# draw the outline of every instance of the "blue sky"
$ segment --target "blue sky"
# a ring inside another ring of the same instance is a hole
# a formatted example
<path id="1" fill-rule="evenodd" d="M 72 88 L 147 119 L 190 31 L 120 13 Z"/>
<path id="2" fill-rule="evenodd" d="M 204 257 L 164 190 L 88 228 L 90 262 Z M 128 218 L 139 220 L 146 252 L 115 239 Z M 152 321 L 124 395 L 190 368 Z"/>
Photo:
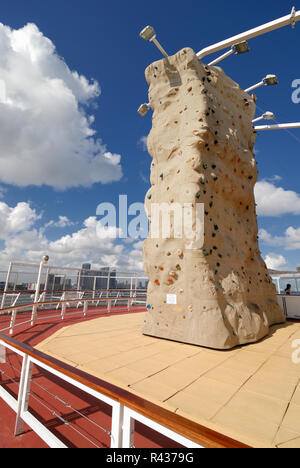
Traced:
<path id="1" fill-rule="evenodd" d="M 122 179 L 105 184 L 89 182 L 89 186 L 80 186 L 80 178 L 68 187 L 46 186 L 37 174 L 36 187 L 26 170 L 16 164 L 15 171 L 22 173 L 17 177 L 0 175 L 0 194 L 3 211 L 11 215 L 18 204 L 25 203 L 27 211 L 26 222 L 17 230 L 7 228 L 0 238 L 1 249 L 0 266 L 5 264 L 11 255 L 16 260 L 23 254 L 36 261 L 41 252 L 51 244 L 55 261 L 71 264 L 71 249 L 66 246 L 69 240 L 77 250 L 77 242 L 85 233 L 83 223 L 96 215 L 96 206 L 103 201 L 117 204 L 119 194 L 127 194 L 129 203 L 142 202 L 149 187 L 149 169 L 151 161 L 140 140 L 149 133 L 151 126 L 151 114 L 143 119 L 136 112 L 140 104 L 147 101 L 147 86 L 144 76 L 145 67 L 162 56 L 157 49 L 139 38 L 139 32 L 147 24 L 153 25 L 158 33 L 158 38 L 170 55 L 187 45 L 197 51 L 209 45 L 289 13 L 293 5 L 300 10 L 300 0 L 291 3 L 280 0 L 254 2 L 233 0 L 208 2 L 187 0 L 180 5 L 172 1 L 114 0 L 107 2 L 99 0 L 75 0 L 62 2 L 57 0 L 11 0 L 2 3 L 0 22 L 13 30 L 19 30 L 29 23 L 35 24 L 41 34 L 53 42 L 58 56 L 62 57 L 70 70 L 86 77 L 90 85 L 89 107 L 85 107 L 86 115 L 94 115 L 94 120 L 89 125 L 109 153 L 121 156 Z M 293 130 L 292 134 L 284 131 L 259 133 L 256 146 L 260 185 L 259 224 L 261 230 L 261 249 L 270 266 L 295 269 L 300 263 L 300 194 L 299 183 L 300 161 L 300 130 Z M 277 74 L 280 82 L 278 87 L 257 89 L 258 117 L 264 111 L 274 111 L 279 122 L 299 121 L 300 104 L 292 103 L 292 83 L 300 77 L 299 61 L 300 39 L 300 23 L 294 29 L 288 27 L 249 41 L 251 52 L 242 56 L 232 56 L 220 64 L 228 74 L 244 88 L 256 83 L 269 73 Z M 85 259 L 101 264 L 117 261 L 118 253 L 124 257 L 120 265 L 126 267 L 125 258 L 131 258 L 128 268 L 133 268 L 135 259 L 141 266 L 141 243 L 108 243 L 96 252 L 80 244 L 80 254 L 73 254 L 75 264 Z M 92 86 L 92 78 L 99 83 L 101 94 Z M 67 171 L 75 168 L 62 164 L 58 171 Z M 32 246 L 33 240 L 41 243 L 35 250 Z M 59 222 L 59 217 L 67 218 L 67 222 Z M 0 158 L 5 156 L 0 146 Z M 210 62 L 215 56 L 206 57 Z M 6 110 L 2 106 L 0 114 Z M 59 254 L 55 258 L 55 248 Z"/>

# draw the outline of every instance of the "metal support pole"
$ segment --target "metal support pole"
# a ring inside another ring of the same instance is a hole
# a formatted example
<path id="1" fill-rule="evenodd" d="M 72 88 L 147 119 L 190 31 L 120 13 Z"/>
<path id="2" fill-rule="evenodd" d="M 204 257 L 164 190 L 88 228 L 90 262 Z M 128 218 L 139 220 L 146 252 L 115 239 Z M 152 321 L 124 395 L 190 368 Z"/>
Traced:
<path id="1" fill-rule="evenodd" d="M 248 93 L 264 85 L 265 85 L 264 81 L 262 81 L 258 83 L 257 84 L 252 86 L 245 90 L 246 93 Z"/>
<path id="2" fill-rule="evenodd" d="M 4 290 L 4 293 L 2 298 L 1 309 L 5 308 L 4 307 L 5 302 L 6 298 L 6 294 L 5 294 L 8 290 L 10 278 L 12 270 L 13 264 L 13 262 L 10 262 L 10 263 L 7 275 L 6 282 Z"/>
<path id="3" fill-rule="evenodd" d="M 9 332 L 11 336 L 13 333 L 17 312 L 15 308 L 12 312 L 12 314 L 10 324 L 10 330 Z"/>
<path id="4" fill-rule="evenodd" d="M 167 53 L 163 48 L 159 42 L 158 42 L 156 38 L 153 38 L 152 41 L 157 47 L 166 58 L 168 58 L 168 54 Z"/>
<path id="5" fill-rule="evenodd" d="M 122 448 L 124 448 L 128 449 L 134 447 L 134 442 L 135 424 L 135 420 L 132 418 L 128 408 L 124 407 L 123 426 L 123 435 Z"/>
<path id="6" fill-rule="evenodd" d="M 65 319 L 66 307 L 66 303 L 64 303 L 62 304 L 62 308 L 61 317 L 63 321 Z"/>
<path id="7" fill-rule="evenodd" d="M 275 125 L 271 125 L 259 126 L 253 127 L 258 131 L 270 130 L 274 130 L 289 129 L 300 128 L 300 122 L 298 123 L 281 124 Z"/>
<path id="8" fill-rule="evenodd" d="M 208 47 L 201 50 L 197 55 L 200 60 L 206 56 L 213 53 L 217 52 L 238 43 L 267 33 L 286 26 L 291 25 L 294 27 L 296 22 L 300 20 L 300 11 L 296 11 L 293 9 L 291 13 L 286 16 L 270 22 L 250 30 Z"/>
<path id="9" fill-rule="evenodd" d="M 47 269 L 45 284 L 44 291 L 47 292 L 48 290 L 49 275 L 50 269 L 48 266 Z"/>
<path id="10" fill-rule="evenodd" d="M 111 448 L 122 448 L 122 442 L 123 424 L 124 406 L 118 403 L 113 406 L 112 413 L 111 439 Z"/>
<path id="11" fill-rule="evenodd" d="M 49 258 L 50 257 L 45 256 L 41 262 L 40 264 L 35 294 L 33 307 L 32 312 L 31 322 L 31 326 L 33 326 L 35 322 L 37 314 L 37 310 L 38 306 L 37 304 L 39 300 L 40 288 L 43 271 L 44 265 L 48 262 Z"/>
<path id="12" fill-rule="evenodd" d="M 29 360 L 29 356 L 25 355 L 23 359 L 22 369 L 21 374 L 18 398 L 18 403 L 16 420 L 15 429 L 15 436 L 22 434 L 24 430 L 24 422 L 22 419 L 22 414 L 28 410 L 28 405 L 30 393 L 31 380 L 32 374 L 32 364 Z"/>
<path id="13" fill-rule="evenodd" d="M 235 50 L 231 49 L 230 50 L 221 56 L 210 63 L 207 65 L 212 66 L 213 66 L 220 62 L 221 61 L 228 57 L 234 53 L 234 51 Z"/>

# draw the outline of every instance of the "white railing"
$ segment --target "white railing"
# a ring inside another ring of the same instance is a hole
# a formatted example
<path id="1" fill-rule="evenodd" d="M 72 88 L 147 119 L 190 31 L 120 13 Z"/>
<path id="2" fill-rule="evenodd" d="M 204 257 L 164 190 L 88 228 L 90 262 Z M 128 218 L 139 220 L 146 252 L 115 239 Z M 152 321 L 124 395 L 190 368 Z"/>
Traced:
<path id="1" fill-rule="evenodd" d="M 277 298 L 278 302 L 282 309 L 287 319 L 293 319 L 300 320 L 300 295 L 278 295 Z"/>
<path id="2" fill-rule="evenodd" d="M 89 314 L 96 314 L 100 311 L 110 313 L 114 312 L 114 307 L 117 307 L 117 313 L 122 307 L 130 312 L 134 307 L 143 309 L 146 305 L 146 295 L 145 291 L 137 291 L 133 294 L 132 292 L 126 290 L 118 293 L 118 291 L 105 291 L 104 297 L 83 297 L 83 294 L 77 295 L 77 298 L 66 298 L 63 300 L 59 299 L 15 306 L 0 310 L 0 317 L 10 316 L 10 324 L 4 328 L 0 329 L 0 333 L 8 331 L 12 335 L 16 327 L 27 325 L 34 326 L 37 321 L 56 318 L 63 320 L 70 316 L 81 315 L 85 318 Z M 17 323 L 18 316 L 24 318 L 24 312 L 31 310 L 31 314 L 24 321 Z M 47 310 L 52 313 L 50 315 L 44 315 Z M 89 310 L 90 304 L 94 310 Z M 78 309 L 82 306 L 82 310 Z M 61 309 L 58 314 L 58 309 Z"/>
<path id="3" fill-rule="evenodd" d="M 111 426 L 108 430 L 101 427 L 78 411 L 78 416 L 83 417 L 94 425 L 94 430 L 99 429 L 104 430 L 109 435 L 111 448 L 134 448 L 134 427 L 135 421 L 139 421 L 144 425 L 186 447 L 191 448 L 204 448 L 198 441 L 204 436 L 199 433 L 204 429 L 194 423 L 190 423 L 184 418 L 157 406 L 108 383 L 104 382 L 67 365 L 51 358 L 31 348 L 0 334 L 0 348 L 11 351 L 22 358 L 22 365 L 17 399 L 13 397 L 4 387 L 3 382 L 0 382 L 0 396 L 12 410 L 16 413 L 15 436 L 22 434 L 25 422 L 50 448 L 67 448 L 66 444 L 55 435 L 35 416 L 35 412 L 30 411 L 30 397 L 38 399 L 32 388 L 34 378 L 32 370 L 34 365 L 50 374 L 108 405 L 112 408 Z M 71 430 L 75 430 L 78 438 L 78 433 L 88 442 L 100 448 L 84 434 L 67 421 L 65 415 L 59 414 L 58 410 L 48 407 L 49 411 Z M 10 377 L 2 369 L 6 362 L 5 356 L 6 352 L 0 353 L 0 375 Z M 71 404 L 54 395 L 59 402 L 65 403 L 66 407 L 73 409 Z M 167 424 L 160 424 L 160 417 L 169 418 Z M 233 445 L 238 442 L 223 438 L 228 445 Z M 205 429 L 206 439 L 210 430 Z M 44 398 L 42 407 L 47 407 Z M 217 434 L 212 431 L 211 436 L 213 437 Z M 187 437 L 186 433 L 190 433 L 191 437 Z"/>

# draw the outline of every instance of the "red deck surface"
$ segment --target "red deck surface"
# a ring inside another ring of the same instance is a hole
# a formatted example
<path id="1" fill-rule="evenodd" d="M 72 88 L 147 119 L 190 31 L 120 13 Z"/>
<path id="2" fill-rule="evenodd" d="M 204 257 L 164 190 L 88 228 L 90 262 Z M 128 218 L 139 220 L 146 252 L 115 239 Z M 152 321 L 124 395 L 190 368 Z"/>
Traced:
<path id="1" fill-rule="evenodd" d="M 40 368 L 34 367 L 29 404 L 30 411 L 53 433 L 70 448 L 91 448 L 95 447 L 110 448 L 110 437 L 99 426 L 109 431 L 111 427 L 111 408 L 98 400 L 77 389 Z M 89 310 L 90 314 L 84 319 L 82 315 L 66 317 L 63 322 L 59 318 L 45 318 L 32 327 L 28 324 L 17 327 L 12 337 L 18 341 L 25 343 L 33 347 L 63 327 L 68 326 L 86 320 L 90 320 L 103 316 L 129 313 L 123 309 L 115 308 L 111 314 L 98 308 Z M 16 414 L 0 397 L 0 448 L 47 448 L 46 444 L 29 428 L 25 426 L 24 434 L 14 438 L 14 429 Z M 23 358 L 7 350 L 6 364 L 0 364 L 0 370 L 6 372 L 2 376 L 2 384 L 6 390 L 16 397 Z M 136 422 L 135 447 L 140 448 L 175 448 L 180 446 L 174 442 L 169 440 Z M 0 321 L 0 330 L 9 326 L 10 318 L 1 316 Z M 30 319 L 30 314 L 25 314 L 18 319 L 17 324 Z M 46 311 L 45 316 L 56 315 L 57 311 Z M 135 308 L 130 313 L 136 313 L 144 310 L 140 308 Z M 94 421 L 98 426 L 91 424 L 90 420 Z M 65 405 L 61 400 L 70 405 Z"/>

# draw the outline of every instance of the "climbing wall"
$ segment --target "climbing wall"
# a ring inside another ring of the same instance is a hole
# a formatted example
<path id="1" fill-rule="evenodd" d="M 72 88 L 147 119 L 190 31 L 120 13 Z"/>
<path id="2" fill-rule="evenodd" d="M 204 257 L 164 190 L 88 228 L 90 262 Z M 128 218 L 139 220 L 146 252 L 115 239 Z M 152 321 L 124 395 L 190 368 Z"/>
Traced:
<path id="1" fill-rule="evenodd" d="M 147 314 L 143 325 L 144 334 L 181 342 L 219 349 L 229 349 L 238 345 L 256 341 L 268 335 L 271 325 L 286 321 L 276 299 L 276 291 L 260 253 L 258 245 L 258 232 L 254 188 L 257 178 L 257 167 L 253 152 L 256 136 L 252 123 L 255 113 L 255 101 L 217 67 L 207 67 L 199 61 L 193 50 L 186 48 L 167 60 L 158 61 L 147 68 L 146 77 L 149 87 L 149 99 L 153 112 L 153 125 L 148 140 L 148 150 L 153 159 L 151 170 L 151 187 L 146 196 L 146 210 L 152 225 L 151 204 L 167 203 L 171 208 L 174 204 L 191 204 L 194 210 L 198 202 L 204 204 L 204 244 L 197 248 L 191 248 L 191 241 L 184 236 L 179 239 L 174 234 L 174 225 L 171 224 L 171 235 L 167 240 L 160 230 L 156 239 L 151 231 L 144 245 L 144 260 L 145 270 L 149 278 Z"/>

